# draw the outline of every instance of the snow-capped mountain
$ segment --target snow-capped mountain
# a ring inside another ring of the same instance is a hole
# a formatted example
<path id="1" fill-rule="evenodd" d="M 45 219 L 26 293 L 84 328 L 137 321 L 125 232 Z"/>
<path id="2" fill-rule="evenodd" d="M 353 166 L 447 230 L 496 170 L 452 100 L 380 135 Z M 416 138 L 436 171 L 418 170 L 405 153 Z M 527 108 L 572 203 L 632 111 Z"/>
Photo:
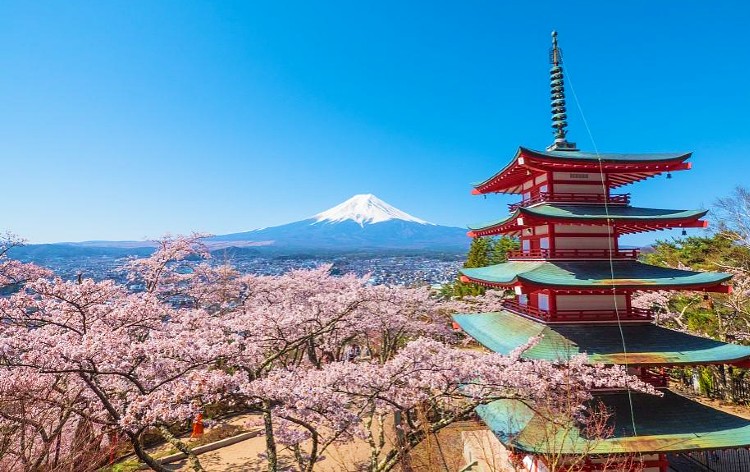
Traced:
<path id="1" fill-rule="evenodd" d="M 371 194 L 354 196 L 340 204 L 306 219 L 278 226 L 208 238 L 207 244 L 213 251 L 236 247 L 256 254 L 271 253 L 285 255 L 341 252 L 345 253 L 394 251 L 409 253 L 413 251 L 424 252 L 465 253 L 469 246 L 470 241 L 464 228 L 437 225 L 411 215 L 390 205 Z M 47 264 L 49 260 L 72 259 L 83 257 L 124 257 L 130 255 L 148 255 L 155 246 L 154 241 L 86 241 L 86 242 L 31 245 L 15 249 L 14 257 Z"/>
<path id="2" fill-rule="evenodd" d="M 359 194 L 330 209 L 313 216 L 317 223 L 324 222 L 331 222 L 336 223 L 351 220 L 362 226 L 366 224 L 373 224 L 391 220 L 399 220 L 423 224 L 432 225 L 433 224 L 408 214 L 392 206 L 371 194 Z"/>
<path id="3" fill-rule="evenodd" d="M 317 249 L 332 251 L 351 251 L 381 249 L 404 250 L 426 250 L 462 252 L 468 248 L 470 242 L 465 229 L 437 225 L 411 215 L 394 207 L 371 194 L 363 194 L 354 196 L 340 204 L 307 219 L 283 225 L 210 238 L 210 244 L 225 246 L 264 246 L 270 249 L 313 251 Z"/>

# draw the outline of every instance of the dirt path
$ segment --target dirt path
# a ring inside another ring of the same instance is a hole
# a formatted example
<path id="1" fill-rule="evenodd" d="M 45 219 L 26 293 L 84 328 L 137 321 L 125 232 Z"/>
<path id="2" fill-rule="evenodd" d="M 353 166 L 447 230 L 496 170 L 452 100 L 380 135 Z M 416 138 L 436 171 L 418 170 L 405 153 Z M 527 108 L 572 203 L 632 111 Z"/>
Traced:
<path id="1" fill-rule="evenodd" d="M 463 465 L 463 442 L 461 438 L 461 431 L 474 430 L 482 427 L 478 422 L 466 421 L 444 429 L 438 434 L 438 438 L 426 441 L 415 450 L 410 459 L 412 467 L 421 472 L 442 472 L 459 470 Z M 267 463 L 258 457 L 265 451 L 265 440 L 262 435 L 199 456 L 201 463 L 207 472 L 243 472 L 264 471 Z M 361 439 L 344 445 L 329 447 L 324 454 L 326 458 L 315 466 L 316 472 L 356 472 L 364 470 L 361 465 L 369 459 L 369 448 L 366 442 Z M 173 471 L 189 472 L 186 460 L 169 465 Z M 291 465 L 292 455 L 290 451 L 281 449 L 280 453 L 281 461 Z"/>

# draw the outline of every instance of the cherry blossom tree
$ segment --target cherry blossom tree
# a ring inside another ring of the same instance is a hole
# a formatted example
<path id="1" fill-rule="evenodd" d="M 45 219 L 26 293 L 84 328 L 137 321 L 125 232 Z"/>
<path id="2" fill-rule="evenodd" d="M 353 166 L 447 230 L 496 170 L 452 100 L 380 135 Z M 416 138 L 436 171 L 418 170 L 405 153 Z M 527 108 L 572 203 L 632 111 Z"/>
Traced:
<path id="1" fill-rule="evenodd" d="M 140 459 L 155 471 L 168 470 L 146 452 L 141 441 L 146 432 L 155 430 L 187 456 L 194 471 L 203 470 L 199 460 L 177 436 L 178 430 L 208 405 L 221 405 L 262 415 L 266 441 L 267 470 L 278 471 L 278 444 L 292 449 L 299 469 L 310 472 L 331 444 L 364 439 L 371 447 L 370 471 L 389 471 L 428 435 L 467 417 L 476 405 L 504 397 L 530 401 L 570 394 L 564 384 L 574 380 L 582 393 L 575 399 L 583 405 L 588 387 L 645 386 L 628 377 L 622 369 L 588 365 L 584 358 L 575 358 L 564 364 L 522 360 L 519 351 L 509 356 L 460 349 L 450 328 L 449 313 L 456 310 L 477 311 L 497 305 L 499 296 L 441 303 L 425 289 L 368 285 L 365 279 L 353 275 L 331 276 L 329 266 L 291 272 L 282 276 L 243 275 L 227 264 L 214 264 L 199 234 L 184 238 L 164 238 L 151 257 L 131 261 L 126 265 L 129 281 L 144 287 L 135 293 L 112 281 L 62 280 L 36 267 L 9 263 L 8 282 L 16 284 L 16 292 L 0 300 L 0 387 L 0 398 L 21 387 L 24 393 L 0 420 L 10 439 L 0 445 L 22 469 L 35 470 L 33 464 L 54 464 L 61 457 L 98 463 L 110 446 L 108 438 L 124 437 Z M 384 448 L 384 420 L 393 417 L 396 448 Z M 27 413 L 22 422 L 12 414 L 25 408 L 33 412 L 50 410 L 35 424 Z M 81 438 L 96 446 L 79 454 Z"/>
<path id="2" fill-rule="evenodd" d="M 337 362 L 320 369 L 275 370 L 265 378 L 247 385 L 243 389 L 250 395 L 263 395 L 272 399 L 274 415 L 279 418 L 277 438 L 294 450 L 300 470 L 312 471 L 315 463 L 332 443 L 364 437 L 370 447 L 371 455 L 368 471 L 391 471 L 411 451 L 428 436 L 470 415 L 476 406 L 500 399 L 518 399 L 534 404 L 543 401 L 550 412 L 554 404 L 556 412 L 574 410 L 577 418 L 583 418 L 584 404 L 591 399 L 589 389 L 621 387 L 628 377 L 623 367 L 605 367 L 588 365 L 585 356 L 578 356 L 564 363 L 557 363 L 521 360 L 521 354 L 537 340 L 507 356 L 461 349 L 423 337 L 406 344 L 393 358 L 382 364 L 375 362 Z M 398 447 L 386 448 L 384 425 L 386 416 L 400 414 L 405 419 L 397 428 Z M 632 386 L 653 393 L 653 388 L 631 379 Z"/>
<path id="3" fill-rule="evenodd" d="M 140 435 L 149 428 L 159 428 L 165 437 L 172 439 L 167 425 L 191 419 L 202 403 L 216 400 L 225 373 L 214 375 L 211 366 L 221 358 L 221 341 L 217 342 L 204 320 L 206 315 L 198 310 L 174 310 L 149 293 L 132 294 L 110 281 L 100 282 L 85 280 L 77 283 L 53 279 L 28 283 L 24 291 L 0 301 L 0 310 L 5 322 L 0 328 L 0 350 L 6 370 L 31 369 L 49 381 L 62 377 L 67 388 L 79 390 L 90 408 L 81 412 L 88 421 L 129 438 L 137 455 L 152 468 L 163 471 L 140 447 Z"/>
<path id="4" fill-rule="evenodd" d="M 0 390 L 0 470 L 48 471 L 57 470 L 93 470 L 93 466 L 83 468 L 80 464 L 98 464 L 107 456 L 108 451 L 104 446 L 105 441 L 100 427 L 90 422 L 82 412 L 88 410 L 87 400 L 79 388 L 71 388 L 60 375 L 52 377 L 41 375 L 33 369 L 18 368 L 10 370 L 2 368 Z"/>
<path id="5" fill-rule="evenodd" d="M 0 288 L 16 288 L 27 281 L 51 275 L 50 271 L 33 264 L 20 262 L 9 258 L 8 253 L 12 248 L 24 245 L 24 240 L 11 233 L 0 234 Z"/>
<path id="6" fill-rule="evenodd" d="M 167 470 L 150 457 L 142 447 L 140 439 L 145 431 L 155 427 L 179 449 L 188 453 L 197 471 L 201 466 L 190 450 L 174 437 L 168 426 L 189 420 L 199 411 L 202 404 L 217 401 L 232 376 L 216 367 L 224 355 L 222 350 L 227 344 L 224 333 L 215 331 L 207 321 L 211 317 L 202 309 L 177 309 L 163 300 L 154 288 L 169 264 L 175 264 L 197 253 L 191 246 L 192 240 L 178 239 L 162 246 L 152 257 L 132 266 L 145 268 L 138 276 L 148 275 L 146 293 L 132 293 L 112 281 L 96 282 L 87 278 L 74 282 L 51 277 L 27 282 L 20 291 L 0 301 L 0 347 L 3 381 L 20 371 L 33 372 L 41 383 L 64 385 L 65 391 L 77 391 L 86 407 L 76 411 L 82 421 L 95 426 L 101 435 L 111 433 L 128 438 L 137 455 L 154 470 Z M 170 267 L 169 273 L 178 273 Z"/>

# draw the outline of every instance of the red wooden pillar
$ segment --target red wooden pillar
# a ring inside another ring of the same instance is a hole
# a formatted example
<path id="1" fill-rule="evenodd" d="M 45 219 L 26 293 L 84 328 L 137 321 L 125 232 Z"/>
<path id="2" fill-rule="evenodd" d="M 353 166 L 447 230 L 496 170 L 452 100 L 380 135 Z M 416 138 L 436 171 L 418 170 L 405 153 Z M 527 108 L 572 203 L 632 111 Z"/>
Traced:
<path id="1" fill-rule="evenodd" d="M 625 305 L 626 313 L 630 314 L 631 312 L 632 314 L 632 305 L 631 301 L 632 291 L 628 290 L 623 292 L 625 299 Z"/>
<path id="2" fill-rule="evenodd" d="M 604 197 L 605 201 L 608 201 L 610 196 L 610 189 L 609 174 L 606 173 L 602 175 L 602 179 L 604 186 Z"/>
<path id="3" fill-rule="evenodd" d="M 660 466 L 659 467 L 660 472 L 668 472 L 669 464 L 666 454 L 660 454 L 659 457 Z"/>
<path id="4" fill-rule="evenodd" d="M 612 238 L 613 243 L 612 246 L 614 252 L 615 250 L 615 255 L 619 249 L 619 235 L 616 229 L 616 227 L 612 226 L 612 234 L 608 237 Z"/>
<path id="5" fill-rule="evenodd" d="M 553 257 L 556 250 L 555 235 L 555 224 L 548 224 L 549 249 L 549 254 Z"/>
<path id="6" fill-rule="evenodd" d="M 549 302 L 549 309 L 550 317 L 557 317 L 557 301 L 556 299 L 557 295 L 557 291 L 548 290 Z"/>

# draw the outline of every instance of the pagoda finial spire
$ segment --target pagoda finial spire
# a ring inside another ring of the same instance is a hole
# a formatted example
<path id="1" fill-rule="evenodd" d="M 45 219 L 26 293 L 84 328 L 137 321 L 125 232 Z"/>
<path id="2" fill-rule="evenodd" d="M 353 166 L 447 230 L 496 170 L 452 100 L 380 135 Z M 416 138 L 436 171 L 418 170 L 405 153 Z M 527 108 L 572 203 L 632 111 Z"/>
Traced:
<path id="1" fill-rule="evenodd" d="M 549 151 L 573 151 L 577 150 L 575 143 L 571 143 L 566 140 L 567 126 L 566 104 L 564 90 L 564 83 L 562 65 L 562 50 L 558 47 L 557 38 L 557 31 L 552 31 L 552 47 L 550 50 L 550 61 L 552 65 L 550 72 L 551 98 L 552 124 L 554 131 L 555 140 L 553 144 L 546 149 Z"/>

